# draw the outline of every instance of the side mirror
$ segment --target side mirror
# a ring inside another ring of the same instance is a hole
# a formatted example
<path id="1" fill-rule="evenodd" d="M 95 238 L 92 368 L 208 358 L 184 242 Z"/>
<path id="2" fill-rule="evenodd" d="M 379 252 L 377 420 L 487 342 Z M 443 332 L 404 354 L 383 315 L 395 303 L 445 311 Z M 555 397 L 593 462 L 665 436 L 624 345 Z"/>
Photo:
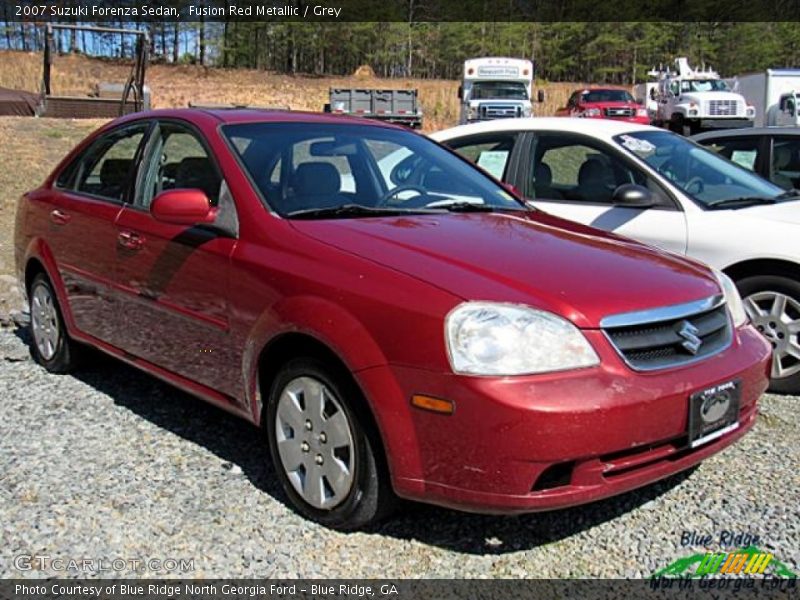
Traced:
<path id="1" fill-rule="evenodd" d="M 656 100 L 656 90 L 655 88 L 651 88 L 650 93 L 650 97 L 652 100 Z"/>
<path id="2" fill-rule="evenodd" d="M 150 211 L 155 220 L 178 225 L 194 225 L 213 222 L 216 217 L 216 209 L 212 209 L 209 200 L 204 192 L 198 189 L 176 189 L 164 191 L 155 197 L 150 206 Z"/>
<path id="3" fill-rule="evenodd" d="M 459 100 L 462 100 L 463 98 L 463 86 L 459 85 L 458 90 L 458 96 Z"/>
<path id="4" fill-rule="evenodd" d="M 537 95 L 537 101 L 542 104 L 545 100 L 545 95 L 544 90 L 539 89 Z"/>
<path id="5" fill-rule="evenodd" d="M 641 185 L 633 184 L 623 184 L 616 188 L 612 197 L 612 203 L 616 206 L 632 208 L 648 208 L 657 205 L 651 191 Z"/>

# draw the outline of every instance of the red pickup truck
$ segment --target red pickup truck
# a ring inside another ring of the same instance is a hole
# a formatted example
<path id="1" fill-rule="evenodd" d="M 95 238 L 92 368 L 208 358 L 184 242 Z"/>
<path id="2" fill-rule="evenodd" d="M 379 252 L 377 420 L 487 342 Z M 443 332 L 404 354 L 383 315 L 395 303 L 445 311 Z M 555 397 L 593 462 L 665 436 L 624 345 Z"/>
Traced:
<path id="1" fill-rule="evenodd" d="M 646 108 L 637 102 L 627 90 L 615 88 L 585 88 L 575 91 L 570 97 L 566 106 L 557 110 L 556 116 L 591 118 L 605 118 L 645 124 L 651 124 Z"/>

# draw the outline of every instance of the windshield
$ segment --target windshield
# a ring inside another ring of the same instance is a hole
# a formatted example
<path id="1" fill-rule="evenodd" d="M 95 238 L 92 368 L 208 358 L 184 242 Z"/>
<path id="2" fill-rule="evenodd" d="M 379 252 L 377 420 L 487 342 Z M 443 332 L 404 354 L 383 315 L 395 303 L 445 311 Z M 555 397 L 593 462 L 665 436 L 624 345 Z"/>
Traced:
<path id="1" fill-rule="evenodd" d="M 724 81 L 715 79 L 709 79 L 705 80 L 685 80 L 681 82 L 681 92 L 696 92 L 719 91 L 729 91 L 729 87 Z"/>
<path id="2" fill-rule="evenodd" d="M 634 102 L 632 95 L 628 92 L 624 90 L 618 90 L 611 89 L 607 90 L 593 90 L 585 92 L 581 95 L 582 102 L 587 103 L 620 102 Z"/>
<path id="3" fill-rule="evenodd" d="M 493 99 L 502 99 L 529 100 L 525 84 L 521 82 L 505 81 L 478 81 L 473 84 L 470 99 L 474 100 Z"/>
<path id="4" fill-rule="evenodd" d="M 496 209 L 525 210 L 524 206 L 482 172 L 425 137 L 405 130 L 357 124 L 299 123 L 245 123 L 223 126 L 223 132 L 240 158 L 253 183 L 272 210 L 287 217 L 325 213 L 329 216 L 353 217 L 404 212 L 440 212 L 447 209 Z"/>
<path id="5" fill-rule="evenodd" d="M 644 161 L 678 188 L 703 206 L 708 207 L 740 198 L 755 198 L 774 199 L 784 194 L 784 190 L 774 185 L 751 172 L 684 138 L 673 133 L 664 131 L 640 131 L 613 137 L 615 141 L 626 150 Z"/>

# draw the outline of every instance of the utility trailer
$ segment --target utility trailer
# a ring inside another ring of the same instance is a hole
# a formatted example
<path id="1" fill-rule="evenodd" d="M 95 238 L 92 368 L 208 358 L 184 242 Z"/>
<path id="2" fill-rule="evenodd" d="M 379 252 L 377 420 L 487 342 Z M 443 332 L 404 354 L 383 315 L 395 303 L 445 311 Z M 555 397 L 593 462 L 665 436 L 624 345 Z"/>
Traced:
<path id="1" fill-rule="evenodd" d="M 421 128 L 422 124 L 422 111 L 418 103 L 418 94 L 416 89 L 409 90 L 355 89 L 346 89 L 332 88 L 329 92 L 329 103 L 324 106 L 324 113 L 352 115 L 395 123 L 416 129 Z"/>
<path id="2" fill-rule="evenodd" d="M 44 117 L 69 118 L 110 118 L 150 109 L 150 91 L 144 83 L 147 64 L 149 59 L 150 41 L 146 31 L 100 27 L 60 24 L 46 24 L 42 89 L 37 115 Z M 56 30 L 74 30 L 95 33 L 108 33 L 135 36 L 135 60 L 126 83 L 102 83 L 97 85 L 93 95 L 81 96 L 58 95 L 53 92 L 51 82 L 51 71 L 56 53 L 54 35 Z"/>

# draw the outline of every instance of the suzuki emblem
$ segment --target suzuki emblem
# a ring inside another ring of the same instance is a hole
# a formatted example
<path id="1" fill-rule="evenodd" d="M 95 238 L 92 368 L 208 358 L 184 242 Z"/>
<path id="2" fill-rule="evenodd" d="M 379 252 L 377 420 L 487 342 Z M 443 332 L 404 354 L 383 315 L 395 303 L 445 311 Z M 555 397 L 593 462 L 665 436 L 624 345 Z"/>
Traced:
<path id="1" fill-rule="evenodd" d="M 677 332 L 684 340 L 681 344 L 683 348 L 695 356 L 703 342 L 699 336 L 698 338 L 699 329 L 688 321 L 685 320 L 680 323 L 680 327 Z"/>

